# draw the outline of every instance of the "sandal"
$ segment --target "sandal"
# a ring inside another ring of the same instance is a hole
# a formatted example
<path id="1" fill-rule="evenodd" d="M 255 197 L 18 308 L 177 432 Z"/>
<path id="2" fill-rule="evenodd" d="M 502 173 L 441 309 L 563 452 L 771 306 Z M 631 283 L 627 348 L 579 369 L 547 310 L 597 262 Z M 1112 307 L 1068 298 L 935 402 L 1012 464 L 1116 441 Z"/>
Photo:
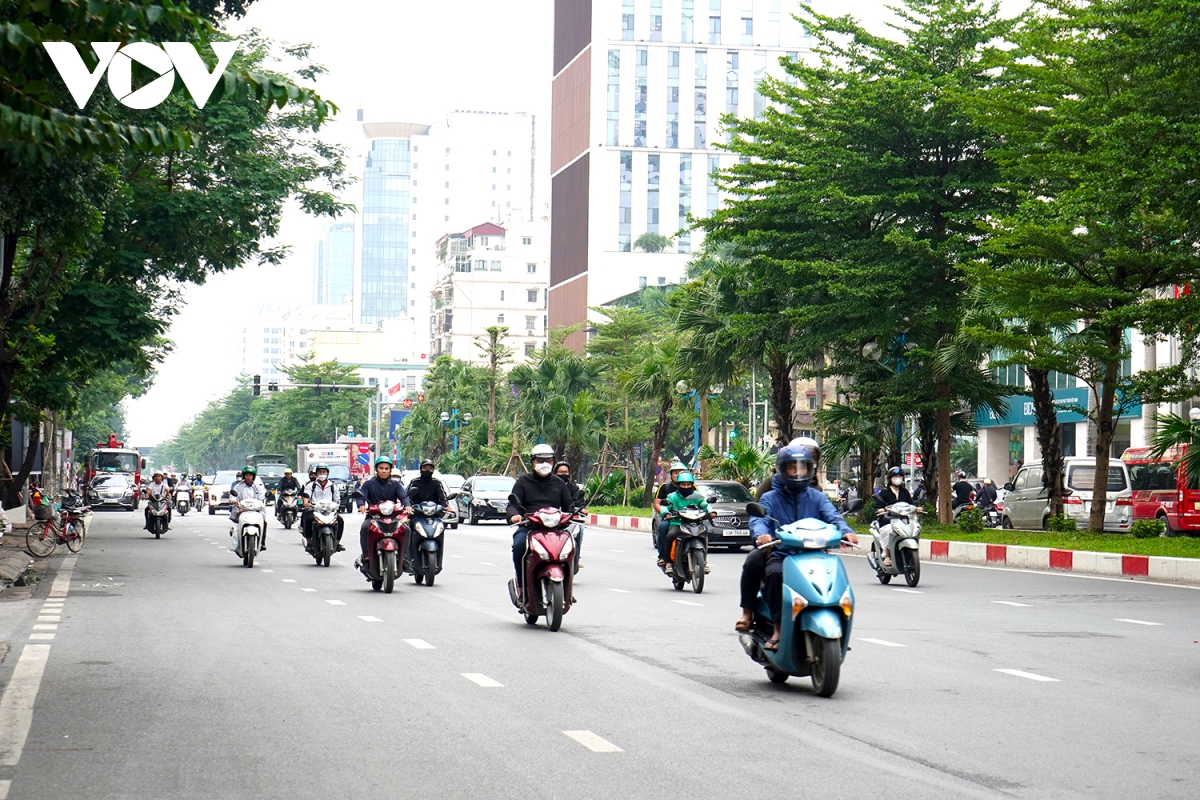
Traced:
<path id="1" fill-rule="evenodd" d="M 779 638 L 773 638 L 763 643 L 763 649 L 767 651 L 778 652 L 779 646 Z"/>
<path id="2" fill-rule="evenodd" d="M 751 623 L 745 620 L 739 619 L 735 625 L 735 631 L 740 633 L 743 632 L 749 632 L 751 629 Z"/>

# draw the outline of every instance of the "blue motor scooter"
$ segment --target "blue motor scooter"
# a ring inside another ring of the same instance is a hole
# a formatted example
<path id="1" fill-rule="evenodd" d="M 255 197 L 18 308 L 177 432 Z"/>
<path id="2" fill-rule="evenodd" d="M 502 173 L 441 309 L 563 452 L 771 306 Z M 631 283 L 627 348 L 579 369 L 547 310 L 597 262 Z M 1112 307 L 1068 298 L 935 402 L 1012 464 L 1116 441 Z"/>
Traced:
<path id="1" fill-rule="evenodd" d="M 777 529 L 778 540 L 769 546 L 785 552 L 781 609 L 784 617 L 777 651 L 764 650 L 763 645 L 773 636 L 773 621 L 765 599 L 760 592 L 751 631 L 739 635 L 742 646 L 750 657 L 764 666 L 770 681 L 783 684 L 790 676 L 811 676 L 814 689 L 819 696 L 829 697 L 836 691 L 840 674 L 840 666 L 849 644 L 854 601 L 847 574 L 839 557 L 826 551 L 842 546 L 842 536 L 837 527 L 816 519 L 802 519 Z M 766 509 L 758 503 L 750 503 L 746 509 L 751 516 L 766 517 Z"/>

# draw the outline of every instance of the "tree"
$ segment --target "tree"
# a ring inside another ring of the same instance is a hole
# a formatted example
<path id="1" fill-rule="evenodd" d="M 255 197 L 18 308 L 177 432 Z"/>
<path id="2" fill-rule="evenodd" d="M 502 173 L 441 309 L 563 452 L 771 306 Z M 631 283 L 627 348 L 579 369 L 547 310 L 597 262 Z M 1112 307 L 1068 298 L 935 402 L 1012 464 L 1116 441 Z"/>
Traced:
<path id="1" fill-rule="evenodd" d="M 702 446 L 699 455 L 702 460 L 709 463 L 709 471 L 715 478 L 738 481 L 748 488 L 755 487 L 766 475 L 770 473 L 774 464 L 772 457 L 767 453 L 756 448 L 749 442 L 742 440 L 733 440 L 728 453 L 721 453 L 710 447 Z"/>
<path id="2" fill-rule="evenodd" d="M 675 386 L 682 376 L 679 361 L 679 339 L 674 333 L 667 333 L 657 338 L 644 342 L 637 348 L 635 365 L 626 381 L 626 389 L 633 398 L 653 403 L 657 418 L 654 424 L 652 447 L 646 470 L 643 505 L 649 505 L 654 491 L 654 473 L 666 442 L 671 411 L 678 397 Z"/>
<path id="3" fill-rule="evenodd" d="M 661 253 L 667 250 L 674 242 L 672 238 L 656 232 L 645 232 L 638 237 L 634 242 L 634 247 L 648 253 Z"/>
<path id="4" fill-rule="evenodd" d="M 499 326 L 491 326 L 485 329 L 488 336 L 486 343 L 480 337 L 476 337 L 476 346 L 488 362 L 488 430 L 487 447 L 494 447 L 496 442 L 496 390 L 500 367 L 511 360 L 514 350 L 502 343 L 510 328 Z"/>

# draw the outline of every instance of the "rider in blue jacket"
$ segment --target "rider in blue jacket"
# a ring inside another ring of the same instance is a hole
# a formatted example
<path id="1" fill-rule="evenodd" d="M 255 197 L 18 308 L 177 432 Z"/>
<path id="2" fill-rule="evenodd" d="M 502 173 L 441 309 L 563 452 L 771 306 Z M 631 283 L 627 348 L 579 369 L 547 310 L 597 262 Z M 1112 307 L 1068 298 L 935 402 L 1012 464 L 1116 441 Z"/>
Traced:
<path id="1" fill-rule="evenodd" d="M 764 494 L 760 502 L 766 509 L 766 517 L 751 517 L 750 526 L 756 547 L 748 556 L 744 564 L 741 582 L 741 599 L 742 615 L 735 628 L 739 631 L 749 631 L 760 585 L 776 621 L 774 637 L 764 645 L 765 649 L 774 650 L 778 647 L 782 594 L 783 552 L 757 549 L 777 538 L 776 529 L 801 519 L 815 518 L 838 527 L 847 541 L 857 543 L 857 536 L 836 510 L 827 495 L 816 486 L 820 455 L 819 447 L 811 445 L 789 445 L 777 451 L 776 468 L 771 490 Z"/>

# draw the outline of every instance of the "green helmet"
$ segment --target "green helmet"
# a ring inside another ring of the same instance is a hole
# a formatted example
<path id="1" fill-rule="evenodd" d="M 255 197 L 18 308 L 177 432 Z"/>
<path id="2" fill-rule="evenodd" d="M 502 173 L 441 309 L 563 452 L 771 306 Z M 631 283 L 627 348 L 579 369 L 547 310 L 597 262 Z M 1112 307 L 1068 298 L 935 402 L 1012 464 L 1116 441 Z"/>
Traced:
<path id="1" fill-rule="evenodd" d="M 242 469 L 241 473 L 243 476 L 248 473 L 251 474 L 256 475 L 257 472 L 255 466 L 247 466 Z"/>
<path id="2" fill-rule="evenodd" d="M 694 484 L 695 480 L 693 474 L 690 472 L 685 471 L 675 478 L 675 484 L 690 483 Z"/>
<path id="3" fill-rule="evenodd" d="M 393 461 L 389 456 L 383 455 L 378 457 L 375 461 L 375 465 L 376 467 L 382 464 L 386 464 L 390 466 L 395 466 Z"/>

